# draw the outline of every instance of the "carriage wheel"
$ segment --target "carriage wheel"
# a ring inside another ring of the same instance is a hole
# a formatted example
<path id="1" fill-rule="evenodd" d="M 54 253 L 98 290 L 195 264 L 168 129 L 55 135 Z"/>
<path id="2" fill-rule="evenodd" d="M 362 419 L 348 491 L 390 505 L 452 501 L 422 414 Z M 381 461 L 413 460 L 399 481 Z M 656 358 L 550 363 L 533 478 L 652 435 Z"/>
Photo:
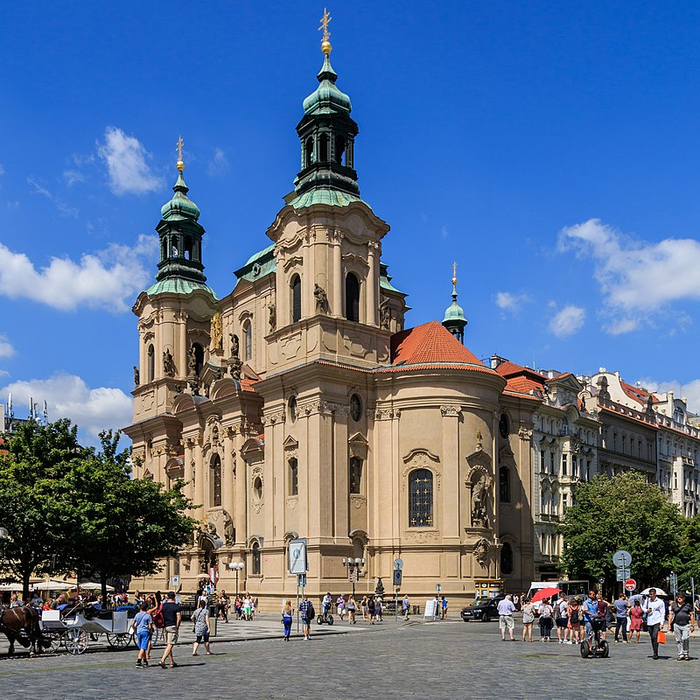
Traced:
<path id="1" fill-rule="evenodd" d="M 84 653 L 88 645 L 88 635 L 82 628 L 72 628 L 67 631 L 64 638 L 64 644 L 68 652 L 74 655 L 78 655 Z"/>
<path id="2" fill-rule="evenodd" d="M 49 645 L 46 649 L 46 653 L 56 653 L 60 648 L 63 642 L 63 633 L 54 631 L 49 632 L 45 631 L 43 634 L 45 639 L 49 641 Z"/>
<path id="3" fill-rule="evenodd" d="M 120 634 L 113 634 L 107 633 L 106 637 L 109 644 L 112 648 L 119 649 L 124 649 L 128 647 L 131 641 L 131 637 L 128 633 Z"/>

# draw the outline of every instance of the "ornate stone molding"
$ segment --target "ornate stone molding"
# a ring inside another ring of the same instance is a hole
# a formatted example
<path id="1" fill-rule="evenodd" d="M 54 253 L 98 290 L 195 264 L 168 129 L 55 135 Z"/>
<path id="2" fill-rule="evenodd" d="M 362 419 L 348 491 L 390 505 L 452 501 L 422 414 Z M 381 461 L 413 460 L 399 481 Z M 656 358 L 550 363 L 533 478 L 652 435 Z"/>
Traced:
<path id="1" fill-rule="evenodd" d="M 440 492 L 441 486 L 441 473 L 437 466 L 439 462 L 439 458 L 426 450 L 418 449 L 413 449 L 403 460 L 407 465 L 403 471 L 402 476 L 402 488 L 405 492 L 407 483 L 407 477 L 410 472 L 416 469 L 428 469 L 434 474 L 435 480 L 435 490 Z"/>
<path id="2" fill-rule="evenodd" d="M 440 407 L 441 415 L 444 417 L 457 417 L 461 414 L 461 409 L 457 406 L 451 405 L 444 405 Z"/>
<path id="3" fill-rule="evenodd" d="M 253 468 L 251 473 L 250 482 L 252 498 L 251 499 L 252 507 L 255 513 L 259 513 L 264 504 L 264 495 L 265 491 L 263 470 L 261 466 L 258 465 Z M 256 495 L 254 486 L 255 482 L 259 478 L 262 485 L 261 491 L 263 496 L 259 497 Z"/>
<path id="4" fill-rule="evenodd" d="M 376 408 L 374 414 L 374 420 L 385 420 L 398 419 L 400 416 L 400 409 L 394 409 L 392 408 L 384 409 Z"/>
<path id="5" fill-rule="evenodd" d="M 439 542 L 441 536 L 439 530 L 417 530 L 407 529 L 404 534 L 404 540 L 420 544 Z"/>
<path id="6" fill-rule="evenodd" d="M 285 410 L 271 412 L 263 416 L 262 421 L 263 426 L 274 425 L 279 422 L 284 423 L 285 421 Z"/>
<path id="7" fill-rule="evenodd" d="M 481 538 L 474 546 L 473 553 L 479 564 L 484 567 L 487 562 L 490 546 L 490 544 L 485 538 Z"/>
<path id="8" fill-rule="evenodd" d="M 298 497 L 290 497 L 286 499 L 286 504 L 288 509 L 293 510 L 297 507 L 298 503 Z"/>
<path id="9" fill-rule="evenodd" d="M 352 508 L 359 509 L 367 505 L 367 498 L 364 496 L 355 494 L 350 496 L 350 502 Z"/>
<path id="10" fill-rule="evenodd" d="M 521 440 L 526 441 L 531 441 L 533 434 L 533 430 L 525 427 L 521 426 L 518 431 L 518 435 Z"/>

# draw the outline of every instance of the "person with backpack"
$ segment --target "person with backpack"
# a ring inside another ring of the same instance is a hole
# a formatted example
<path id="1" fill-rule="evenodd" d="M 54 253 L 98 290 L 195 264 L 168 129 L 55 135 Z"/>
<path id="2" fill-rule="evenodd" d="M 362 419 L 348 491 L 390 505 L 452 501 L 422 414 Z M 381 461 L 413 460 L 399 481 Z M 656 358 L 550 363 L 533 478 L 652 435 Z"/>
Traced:
<path id="1" fill-rule="evenodd" d="M 539 623 L 541 639 L 541 642 L 549 642 L 550 640 L 551 631 L 553 624 L 553 608 L 550 604 L 548 597 L 542 600 L 540 608 L 540 614 Z"/>
<path id="2" fill-rule="evenodd" d="M 555 620 L 557 635 L 558 644 L 570 644 L 571 642 L 567 641 L 568 631 L 568 612 L 569 604 L 565 593 L 562 590 L 559 595 L 559 599 L 555 604 Z"/>
<path id="3" fill-rule="evenodd" d="M 569 604 L 569 619 L 568 623 L 569 639 L 570 644 L 576 643 L 577 645 L 581 640 L 581 600 L 576 596 Z"/>
<path id="4" fill-rule="evenodd" d="M 315 610 L 312 602 L 309 600 L 308 593 L 304 593 L 303 599 L 299 605 L 299 611 L 302 621 L 302 629 L 305 641 L 310 640 L 311 634 L 311 623 L 315 616 Z"/>

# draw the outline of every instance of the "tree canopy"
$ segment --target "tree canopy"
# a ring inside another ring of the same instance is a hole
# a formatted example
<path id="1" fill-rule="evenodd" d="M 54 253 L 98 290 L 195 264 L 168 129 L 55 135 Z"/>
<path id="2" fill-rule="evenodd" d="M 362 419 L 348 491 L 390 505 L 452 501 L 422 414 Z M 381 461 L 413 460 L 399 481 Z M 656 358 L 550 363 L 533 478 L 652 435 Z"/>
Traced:
<path id="1" fill-rule="evenodd" d="M 651 484 L 640 473 L 626 472 L 612 478 L 602 475 L 595 476 L 591 481 L 578 484 L 574 492 L 574 504 L 568 508 L 560 528 L 564 541 L 562 564 L 572 578 L 597 578 L 604 575 L 606 582 L 614 583 L 616 569 L 611 557 L 617 549 L 625 549 L 632 554 L 632 577 L 647 585 L 660 585 L 674 569 L 678 570 L 686 542 L 687 525 L 677 505 L 671 504 L 657 485 Z"/>

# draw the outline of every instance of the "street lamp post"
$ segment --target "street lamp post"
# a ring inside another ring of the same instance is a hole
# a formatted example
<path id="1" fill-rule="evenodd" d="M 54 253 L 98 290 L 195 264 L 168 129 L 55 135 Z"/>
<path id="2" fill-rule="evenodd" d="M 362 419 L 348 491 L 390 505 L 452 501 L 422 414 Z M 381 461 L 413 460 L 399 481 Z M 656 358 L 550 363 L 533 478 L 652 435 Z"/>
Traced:
<path id="1" fill-rule="evenodd" d="M 239 572 L 244 568 L 244 564 L 241 560 L 237 562 L 231 562 L 227 565 L 229 569 L 235 572 L 236 580 L 236 592 L 235 594 L 237 599 L 239 592 Z"/>
<path id="2" fill-rule="evenodd" d="M 364 558 L 353 558 L 351 557 L 347 558 L 343 557 L 343 566 L 348 568 L 350 579 L 352 583 L 352 596 L 355 597 L 355 589 L 356 581 L 359 580 L 360 570 L 362 566 L 364 566 L 365 562 Z"/>

